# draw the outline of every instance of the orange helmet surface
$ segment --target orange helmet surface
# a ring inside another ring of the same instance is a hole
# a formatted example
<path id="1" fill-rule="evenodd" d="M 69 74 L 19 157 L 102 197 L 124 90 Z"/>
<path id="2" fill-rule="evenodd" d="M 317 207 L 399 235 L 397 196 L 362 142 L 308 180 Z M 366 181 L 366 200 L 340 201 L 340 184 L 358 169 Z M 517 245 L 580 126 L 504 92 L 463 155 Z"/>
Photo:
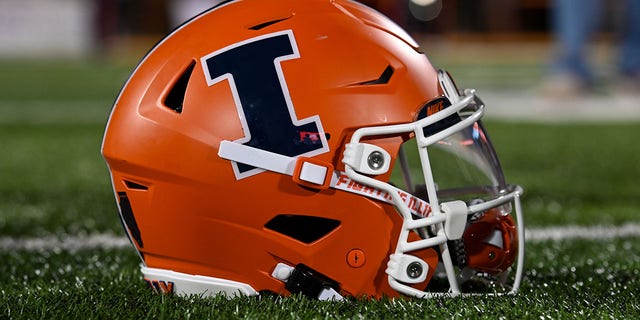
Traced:
<path id="1" fill-rule="evenodd" d="M 105 131 L 102 153 L 107 162 L 123 225 L 142 261 L 141 270 L 146 280 L 156 291 L 196 294 L 256 295 L 264 291 L 282 295 L 301 294 L 320 299 L 340 299 L 345 296 L 392 297 L 401 295 L 421 297 L 461 293 L 462 282 L 474 277 L 502 278 L 517 258 L 519 262 L 511 291 L 516 291 L 522 274 L 523 234 L 519 197 L 523 189 L 506 184 L 497 157 L 480 120 L 485 107 L 472 90 L 458 91 L 448 73 L 434 69 L 415 41 L 399 27 L 374 10 L 351 0 L 245 0 L 225 2 L 188 21 L 156 45 L 134 70 L 115 103 Z M 445 288 L 436 290 L 431 281 L 444 278 Z"/>

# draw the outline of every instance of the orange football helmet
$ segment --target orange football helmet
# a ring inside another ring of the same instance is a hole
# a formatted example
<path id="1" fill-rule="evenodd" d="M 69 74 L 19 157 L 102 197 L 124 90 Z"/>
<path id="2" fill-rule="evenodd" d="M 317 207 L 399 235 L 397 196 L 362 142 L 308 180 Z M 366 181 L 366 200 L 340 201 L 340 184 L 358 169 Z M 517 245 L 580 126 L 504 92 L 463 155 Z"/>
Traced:
<path id="1" fill-rule="evenodd" d="M 285 295 L 301 293 L 318 299 L 339 299 L 345 296 L 392 297 L 402 295 L 428 297 L 437 294 L 458 295 L 468 279 L 480 277 L 502 282 L 517 256 L 518 264 L 511 291 L 517 290 L 522 275 L 523 229 L 519 198 L 523 189 L 506 184 L 496 155 L 480 119 L 485 108 L 472 89 L 460 93 L 447 73 L 434 69 L 415 41 L 396 25 L 377 12 L 356 2 L 343 0 L 230 0 L 190 20 L 161 41 L 139 64 L 117 98 L 105 131 L 102 153 L 107 161 L 123 225 L 142 261 L 141 269 L 146 281 L 157 291 L 196 294 L 256 295 L 262 291 Z M 440 278 L 446 287 L 438 291 L 429 282 Z"/>

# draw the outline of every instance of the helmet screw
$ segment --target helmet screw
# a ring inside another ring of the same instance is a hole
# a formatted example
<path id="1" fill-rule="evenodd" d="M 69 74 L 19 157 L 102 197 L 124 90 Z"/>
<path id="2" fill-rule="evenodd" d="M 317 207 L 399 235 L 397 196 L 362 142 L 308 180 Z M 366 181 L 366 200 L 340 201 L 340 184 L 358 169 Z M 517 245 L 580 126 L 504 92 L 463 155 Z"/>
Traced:
<path id="1" fill-rule="evenodd" d="M 373 151 L 375 152 L 370 153 L 367 159 L 367 163 L 370 168 L 374 170 L 377 170 L 383 167 L 385 160 L 384 156 L 381 152 L 377 151 Z"/>
<path id="2" fill-rule="evenodd" d="M 406 270 L 407 274 L 411 279 L 415 279 L 420 277 L 421 276 L 423 272 L 423 268 L 421 264 L 419 262 L 415 261 L 408 265 Z"/>

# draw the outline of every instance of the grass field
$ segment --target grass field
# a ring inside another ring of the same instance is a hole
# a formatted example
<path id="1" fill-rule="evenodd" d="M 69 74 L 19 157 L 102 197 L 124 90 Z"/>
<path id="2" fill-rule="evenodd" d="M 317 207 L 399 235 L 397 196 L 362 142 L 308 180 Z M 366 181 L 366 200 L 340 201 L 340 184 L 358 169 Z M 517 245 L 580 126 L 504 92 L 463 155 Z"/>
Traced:
<path id="1" fill-rule="evenodd" d="M 541 239 L 527 241 L 526 270 L 521 292 L 515 296 L 441 298 L 430 300 L 404 299 L 372 301 L 353 300 L 342 303 L 316 302 L 301 297 L 279 298 L 270 296 L 229 300 L 218 298 L 205 299 L 155 295 L 146 286 L 139 273 L 137 255 L 129 247 L 69 249 L 55 248 L 38 249 L 5 245 L 0 247 L 0 318 L 20 319 L 81 318 L 195 318 L 249 318 L 272 319 L 313 318 L 390 318 L 398 319 L 438 318 L 550 318 L 638 318 L 640 314 L 640 237 L 634 235 L 599 239 L 568 238 L 563 240 Z M 124 237 L 117 214 L 106 167 L 99 153 L 103 130 L 113 100 L 133 65 L 94 61 L 72 62 L 12 62 L 0 62 L 0 244 L 9 240 L 79 237 L 100 234 Z M 580 226 L 594 228 L 638 224 L 640 207 L 640 153 L 635 142 L 640 132 L 639 123 L 543 124 L 503 122 L 488 120 L 486 124 L 497 148 L 509 181 L 521 184 L 527 189 L 523 201 L 527 227 L 540 230 L 551 227 Z"/>

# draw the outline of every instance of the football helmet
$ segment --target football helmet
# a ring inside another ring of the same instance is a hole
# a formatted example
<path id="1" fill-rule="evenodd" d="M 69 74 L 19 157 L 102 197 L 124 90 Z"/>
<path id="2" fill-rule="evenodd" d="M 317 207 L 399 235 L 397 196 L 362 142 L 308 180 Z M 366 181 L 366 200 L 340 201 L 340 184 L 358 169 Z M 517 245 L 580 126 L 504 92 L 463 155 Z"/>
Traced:
<path id="1" fill-rule="evenodd" d="M 436 70 L 410 35 L 376 11 L 351 0 L 245 0 L 224 2 L 189 21 L 158 43 L 137 66 L 118 96 L 107 124 L 102 145 L 124 229 L 141 258 L 143 278 L 157 291 L 196 294 L 256 295 L 264 291 L 282 295 L 301 294 L 320 299 L 340 299 L 347 296 L 363 297 L 456 295 L 478 287 L 469 283 L 490 283 L 490 292 L 514 292 L 520 284 L 524 253 L 524 233 L 520 202 L 521 188 L 507 184 L 485 128 L 480 121 L 485 107 L 473 90 L 459 90 L 447 72 Z"/>

